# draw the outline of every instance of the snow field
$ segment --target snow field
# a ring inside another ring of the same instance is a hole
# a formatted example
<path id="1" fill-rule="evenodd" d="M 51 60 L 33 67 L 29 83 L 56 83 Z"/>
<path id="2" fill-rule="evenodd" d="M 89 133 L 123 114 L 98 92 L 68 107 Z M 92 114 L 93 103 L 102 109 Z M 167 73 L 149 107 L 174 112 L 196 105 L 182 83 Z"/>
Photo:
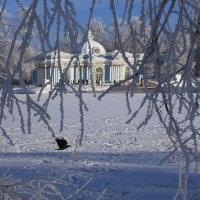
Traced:
<path id="1" fill-rule="evenodd" d="M 176 193 L 178 184 L 178 172 L 177 165 L 173 157 L 167 160 L 162 166 L 158 166 L 159 161 L 167 155 L 170 150 L 171 145 L 156 115 L 153 116 L 148 125 L 137 130 L 137 126 L 141 123 L 145 116 L 145 107 L 130 124 L 125 124 L 131 115 L 127 114 L 125 98 L 123 94 L 111 94 L 107 96 L 100 102 L 94 98 L 89 94 L 84 94 L 83 97 L 88 106 L 89 111 L 84 113 L 84 125 L 85 131 L 83 139 L 83 145 L 76 149 L 77 137 L 80 133 L 80 127 L 79 100 L 72 94 L 67 94 L 64 98 L 65 114 L 64 125 L 64 129 L 60 134 L 59 129 L 60 118 L 59 115 L 59 100 L 56 99 L 52 101 L 48 110 L 52 118 L 50 124 L 55 131 L 57 136 L 61 136 L 66 137 L 71 146 L 69 149 L 62 151 L 56 151 L 57 147 L 54 139 L 51 135 L 46 126 L 33 118 L 32 127 L 32 134 L 22 134 L 18 117 L 14 116 L 16 120 L 13 122 L 11 117 L 7 118 L 4 123 L 4 127 L 15 144 L 11 146 L 6 138 L 0 135 L 1 143 L 0 149 L 1 153 L 0 158 L 0 170 L 2 174 L 2 180 L 5 181 L 5 177 L 12 175 L 9 182 L 19 179 L 22 181 L 27 181 L 19 191 L 20 195 L 24 195 L 29 199 L 37 199 L 38 191 L 42 191 L 42 195 L 49 199 L 114 199 L 167 200 L 172 199 Z M 188 199 L 200 199 L 200 189 L 199 174 L 192 173 L 189 182 L 189 188 Z M 132 100 L 131 105 L 137 108 L 144 94 L 136 94 Z M 18 97 L 24 99 L 24 94 Z M 32 98 L 37 98 L 33 94 Z M 53 183 L 47 186 L 47 183 Z M 42 99 L 46 98 L 45 94 Z"/>

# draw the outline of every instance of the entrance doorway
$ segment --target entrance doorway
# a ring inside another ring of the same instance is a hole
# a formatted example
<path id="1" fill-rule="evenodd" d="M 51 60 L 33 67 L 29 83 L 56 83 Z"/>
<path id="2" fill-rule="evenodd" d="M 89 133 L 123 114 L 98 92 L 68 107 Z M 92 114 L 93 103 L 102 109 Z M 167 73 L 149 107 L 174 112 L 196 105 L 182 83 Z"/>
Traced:
<path id="1" fill-rule="evenodd" d="M 102 68 L 98 67 L 96 70 L 96 78 L 95 76 L 96 80 L 96 84 L 98 85 L 101 85 L 103 80 L 103 72 Z"/>

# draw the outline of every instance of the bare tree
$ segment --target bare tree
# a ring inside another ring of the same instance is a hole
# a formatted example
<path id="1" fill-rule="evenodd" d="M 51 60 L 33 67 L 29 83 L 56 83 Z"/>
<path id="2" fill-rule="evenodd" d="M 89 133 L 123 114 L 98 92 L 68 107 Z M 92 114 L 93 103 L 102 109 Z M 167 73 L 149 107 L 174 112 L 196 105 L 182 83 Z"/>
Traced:
<path id="1" fill-rule="evenodd" d="M 9 48 L 8 46 L 9 42 L 8 36 L 10 31 L 9 20 L 9 15 L 7 11 L 5 11 L 1 13 L 0 24 L 0 48 L 1 46 L 0 53 L 0 80 L 2 81 L 5 75 L 4 67 Z"/>
<path id="2" fill-rule="evenodd" d="M 180 180 L 179 189 L 175 198 L 176 200 L 180 195 L 183 200 L 187 200 L 187 184 L 189 169 L 192 165 L 199 162 L 199 127 L 197 123 L 199 115 L 199 111 L 197 107 L 200 94 L 199 83 L 193 73 L 194 65 L 194 58 L 197 41 L 200 29 L 199 1 L 179 0 L 164 0 L 160 1 L 152 0 L 145 0 L 141 1 L 141 12 L 139 21 L 140 23 L 133 26 L 136 22 L 131 18 L 134 12 L 135 4 L 134 0 L 125 0 L 124 15 L 117 17 L 116 4 L 121 1 L 110 0 L 110 8 L 113 18 L 113 29 L 118 50 L 122 53 L 124 59 L 131 68 L 132 72 L 132 76 L 112 86 L 98 97 L 99 100 L 111 91 L 128 80 L 132 80 L 132 84 L 125 88 L 128 112 L 132 114 L 127 123 L 130 123 L 146 103 L 148 108 L 146 116 L 143 122 L 138 128 L 148 123 L 152 115 L 156 112 L 160 121 L 166 129 L 166 133 L 171 141 L 171 151 L 168 156 L 163 161 L 175 153 L 181 154 L 183 158 L 182 162 L 183 166 Z M 42 53 L 55 49 L 60 52 L 60 37 L 62 26 L 64 27 L 64 34 L 68 35 L 71 49 L 75 52 L 77 45 L 77 39 L 80 34 L 84 34 L 85 30 L 76 20 L 76 9 L 73 4 L 73 1 L 45 1 L 32 0 L 30 6 L 26 9 L 19 25 L 14 33 L 5 63 L 5 76 L 1 88 L 0 121 L 0 125 L 3 130 L 2 120 L 5 115 L 5 108 L 8 108 L 11 114 L 13 114 L 13 104 L 17 105 L 22 124 L 22 131 L 25 132 L 23 115 L 22 117 L 19 107 L 23 106 L 17 97 L 13 94 L 12 77 L 18 74 L 22 86 L 26 88 L 23 78 L 23 73 L 22 64 L 24 56 L 32 38 L 32 33 L 35 25 L 37 29 Z M 72 86 L 64 84 L 64 73 L 59 66 L 62 77 L 60 81 L 50 93 L 49 96 L 43 106 L 36 102 L 27 94 L 26 102 L 28 118 L 27 122 L 28 132 L 31 132 L 31 112 L 35 113 L 46 124 L 54 136 L 54 133 L 48 122 L 50 118 L 47 112 L 48 107 L 52 98 L 60 98 L 60 104 L 61 118 L 60 129 L 62 132 L 64 116 L 63 107 L 63 96 L 66 92 L 66 88 Z M 127 58 L 125 53 L 127 44 L 121 33 L 121 25 L 127 24 L 130 30 L 130 36 L 124 37 L 132 44 L 130 48 L 132 53 L 136 57 L 135 49 L 143 51 L 144 55 L 138 69 L 138 62 L 131 63 Z M 129 100 L 133 95 L 137 81 L 140 75 L 144 76 L 145 95 L 139 108 L 131 108 Z M 78 91 L 74 91 L 79 100 L 80 117 L 81 127 L 81 133 L 78 141 L 81 145 L 84 131 L 84 111 L 87 107 L 83 100 L 81 82 Z M 157 85 L 153 93 L 149 91 L 147 85 L 149 80 L 145 68 L 150 61 L 153 64 L 154 76 L 157 81 Z M 14 53 L 14 48 L 19 37 L 21 41 L 19 51 L 19 59 L 17 60 L 15 70 L 11 71 L 8 67 L 12 61 Z M 91 1 L 90 13 L 87 26 L 87 31 L 89 30 L 96 1 Z M 174 85 L 171 81 L 178 73 L 182 73 L 182 78 L 178 84 Z M 39 16 L 37 8 L 42 5 L 43 9 L 43 17 Z M 147 38 L 145 31 L 145 24 L 149 25 L 150 29 Z M 138 34 L 143 35 L 145 43 L 141 42 L 138 37 Z M 7 1 L 4 0 L 4 5 L 1 10 L 0 16 L 1 18 Z M 16 4 L 21 8 L 24 8 L 20 1 L 16 0 Z M 55 38 L 53 41 L 50 34 L 54 32 Z M 186 114 L 180 117 L 179 114 L 184 110 Z M 75 59 L 80 60 L 75 54 L 71 61 Z M 26 30 L 22 36 L 21 33 L 24 29 Z M 118 22 L 121 16 L 122 22 Z M 194 93 L 194 85 L 197 86 Z M 170 21 L 173 17 L 173 23 Z M 178 106 L 178 110 L 174 108 Z M 138 26 L 140 30 L 138 33 Z"/>
<path id="3" fill-rule="evenodd" d="M 143 100 L 140 107 L 133 112 L 131 118 L 126 122 L 130 123 L 144 105 L 148 104 L 148 109 L 146 118 L 140 127 L 148 122 L 155 110 L 161 122 L 166 129 L 166 133 L 171 141 L 172 143 L 172 151 L 169 156 L 177 152 L 182 154 L 184 159 L 181 163 L 184 163 L 183 172 L 180 181 L 180 187 L 175 199 L 180 195 L 185 199 L 187 198 L 187 184 L 189 168 L 194 162 L 199 162 L 198 153 L 198 141 L 199 136 L 198 129 L 195 124 L 195 119 L 198 118 L 198 109 L 197 108 L 199 96 L 199 83 L 195 78 L 193 73 L 194 53 L 195 45 L 199 28 L 199 13 L 198 6 L 200 5 L 195 2 L 185 1 L 170 1 L 165 0 L 157 2 L 151 1 L 143 1 L 141 11 L 141 23 L 144 24 L 148 22 L 151 28 L 150 34 L 144 49 L 144 56 L 139 68 L 133 63 L 130 64 L 123 53 L 124 58 L 132 69 L 133 73 L 132 78 L 133 84 L 127 88 L 127 103 L 129 112 L 133 111 L 129 106 L 129 99 L 131 97 L 135 87 L 134 83 L 140 73 L 143 75 L 146 89 L 146 95 Z M 154 73 L 155 77 L 158 82 L 156 89 L 153 93 L 149 93 L 147 86 L 148 80 L 148 75 L 146 77 L 145 66 L 151 59 L 154 66 Z M 124 46 L 119 27 L 115 10 L 116 2 L 111 0 L 110 4 L 113 15 L 119 50 L 124 52 Z M 134 5 L 134 1 L 126 1 L 126 5 L 127 15 L 126 20 L 130 27 L 131 14 L 133 11 Z M 171 82 L 173 76 L 174 78 L 177 73 L 182 73 L 182 78 L 177 86 Z M 188 113 L 182 118 L 176 118 L 184 109 Z M 164 52 L 162 51 L 163 39 L 164 37 L 167 45 Z M 137 36 L 137 32 L 132 31 L 131 37 L 133 41 Z M 109 88 L 106 92 L 99 96 L 100 99 L 114 88 Z M 175 18 L 175 25 L 173 28 L 170 21 L 171 17 Z M 193 88 L 194 82 L 197 87 L 196 94 Z M 175 105 L 179 108 L 177 112 L 175 110 Z M 162 71 L 165 72 L 163 77 Z M 141 28 L 141 32 L 145 31 Z"/>

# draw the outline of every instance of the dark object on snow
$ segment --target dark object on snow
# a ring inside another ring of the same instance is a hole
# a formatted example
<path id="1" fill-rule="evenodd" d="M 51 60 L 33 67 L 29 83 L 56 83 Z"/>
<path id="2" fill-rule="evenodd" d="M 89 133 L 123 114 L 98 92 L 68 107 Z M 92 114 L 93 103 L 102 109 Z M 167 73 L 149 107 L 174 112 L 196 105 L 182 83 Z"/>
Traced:
<path id="1" fill-rule="evenodd" d="M 69 145 L 68 144 L 67 140 L 62 137 L 56 137 L 56 139 L 55 139 L 59 148 L 58 150 L 63 150 L 71 146 Z"/>
<path id="2" fill-rule="evenodd" d="M 199 104 L 200 103 L 196 102 L 196 110 L 199 109 Z"/>

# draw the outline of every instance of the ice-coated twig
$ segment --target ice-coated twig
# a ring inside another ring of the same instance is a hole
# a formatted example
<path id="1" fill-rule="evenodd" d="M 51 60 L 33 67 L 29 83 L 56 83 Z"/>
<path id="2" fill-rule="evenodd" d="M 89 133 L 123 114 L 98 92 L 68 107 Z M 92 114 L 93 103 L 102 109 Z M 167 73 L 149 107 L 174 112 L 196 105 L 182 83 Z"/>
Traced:
<path id="1" fill-rule="evenodd" d="M 70 199 L 74 197 L 76 195 L 88 185 L 93 179 L 92 176 L 87 182 L 80 187 L 73 193 L 66 198 L 66 200 Z"/>

